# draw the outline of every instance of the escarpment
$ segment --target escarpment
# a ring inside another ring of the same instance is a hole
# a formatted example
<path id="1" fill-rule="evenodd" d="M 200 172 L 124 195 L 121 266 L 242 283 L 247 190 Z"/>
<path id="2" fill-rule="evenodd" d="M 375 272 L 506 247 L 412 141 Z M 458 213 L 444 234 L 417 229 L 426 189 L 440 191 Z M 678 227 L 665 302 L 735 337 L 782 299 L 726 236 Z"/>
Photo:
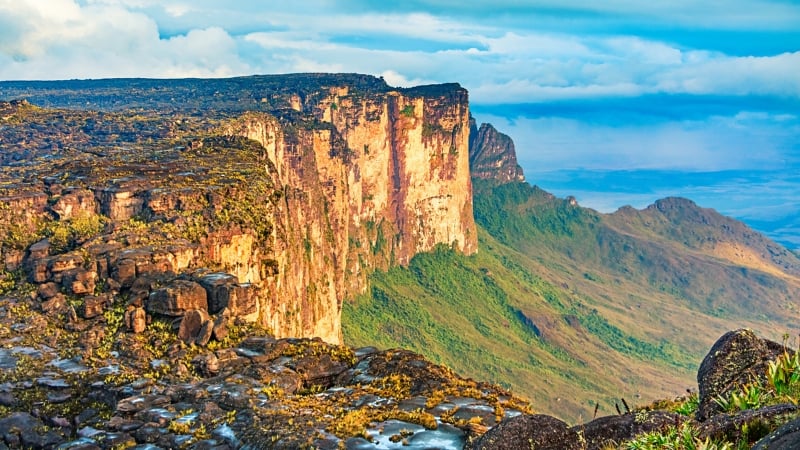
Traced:
<path id="1" fill-rule="evenodd" d="M 228 314 L 260 323 L 277 336 L 318 336 L 330 342 L 341 342 L 340 317 L 342 299 L 365 288 L 369 271 L 407 262 L 417 253 L 444 243 L 468 254 L 477 251 L 477 236 L 473 219 L 468 155 L 469 119 L 467 92 L 456 84 L 393 90 L 380 80 L 365 76 L 312 74 L 223 80 L 110 80 L 74 82 L 73 90 L 55 92 L 55 83 L 0 83 L 1 97 L 25 95 L 34 102 L 69 109 L 42 109 L 27 102 L 3 102 L 0 143 L 4 146 L 2 209 L 4 230 L 2 256 L 8 279 L 23 277 L 39 286 L 54 286 L 53 297 L 38 296 L 42 302 L 65 296 L 52 307 L 82 307 L 86 296 L 106 296 L 100 306 L 121 303 L 156 314 L 178 301 L 175 284 L 191 283 L 204 289 L 185 289 L 193 296 L 187 307 Z M 169 103 L 170 113 L 158 108 Z"/>

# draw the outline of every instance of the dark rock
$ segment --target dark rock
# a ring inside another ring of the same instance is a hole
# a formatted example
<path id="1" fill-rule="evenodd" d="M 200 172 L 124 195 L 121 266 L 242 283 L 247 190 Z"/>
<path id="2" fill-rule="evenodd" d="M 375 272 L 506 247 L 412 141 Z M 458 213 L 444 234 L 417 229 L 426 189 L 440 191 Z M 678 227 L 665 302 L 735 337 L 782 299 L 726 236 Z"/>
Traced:
<path id="1" fill-rule="evenodd" d="M 214 314 L 228 308 L 233 315 L 238 316 L 243 316 L 251 314 L 255 312 L 257 307 L 255 297 L 250 284 L 239 284 L 238 278 L 233 275 L 225 273 L 212 273 L 203 276 L 199 279 L 199 283 L 207 290 L 208 296 L 208 304 L 209 312 Z"/>
<path id="2" fill-rule="evenodd" d="M 41 299 L 46 300 L 51 298 L 60 293 L 59 287 L 56 283 L 52 282 L 48 282 L 42 284 L 38 286 L 37 290 L 37 294 Z"/>
<path id="3" fill-rule="evenodd" d="M 708 438 L 725 440 L 734 442 L 743 438 L 743 429 L 747 429 L 747 439 L 751 441 L 759 439 L 783 423 L 796 417 L 800 407 L 790 404 L 780 404 L 753 410 L 747 410 L 732 414 L 718 414 L 699 425 L 698 430 L 698 435 L 701 440 Z"/>
<path id="4" fill-rule="evenodd" d="M 573 431 L 580 435 L 587 445 L 586 449 L 601 449 L 611 444 L 617 444 L 632 439 L 641 434 L 656 431 L 662 431 L 671 426 L 678 427 L 686 418 L 678 414 L 664 411 L 638 411 L 621 415 L 600 417 L 586 424 L 573 427 Z"/>
<path id="5" fill-rule="evenodd" d="M 149 313 L 177 317 L 182 316 L 187 312 L 193 310 L 208 310 L 207 297 L 206 290 L 197 283 L 186 280 L 175 280 L 168 285 L 151 293 L 146 305 L 146 309 Z"/>
<path id="6" fill-rule="evenodd" d="M 470 118 L 469 157 L 470 173 L 472 177 L 496 181 L 500 183 L 519 182 L 524 181 L 523 169 L 518 164 L 513 140 L 508 136 L 499 132 L 490 124 L 483 123 L 478 130 L 474 119 Z"/>
<path id="7" fill-rule="evenodd" d="M 17 404 L 17 400 L 13 393 L 9 392 L 0 392 L 0 406 L 11 407 L 15 406 Z"/>
<path id="8" fill-rule="evenodd" d="M 102 315 L 106 307 L 111 301 L 108 295 L 93 296 L 88 296 L 84 297 L 83 302 L 78 309 L 78 313 L 83 319 L 90 319 Z"/>
<path id="9" fill-rule="evenodd" d="M 136 278 L 136 264 L 134 260 L 130 259 L 122 259 L 116 263 L 113 267 L 111 275 L 120 285 L 122 287 L 130 287 Z"/>
<path id="10" fill-rule="evenodd" d="M 287 366 L 292 369 L 303 377 L 307 387 L 314 386 L 323 386 L 327 387 L 333 384 L 336 377 L 351 367 L 348 363 L 334 359 L 330 354 L 324 353 L 318 356 L 310 355 L 291 361 Z"/>
<path id="11" fill-rule="evenodd" d="M 127 329 L 134 333 L 142 333 L 146 329 L 147 323 L 147 316 L 145 310 L 141 307 L 136 307 L 132 305 L 129 305 L 124 315 L 124 321 Z"/>
<path id="12" fill-rule="evenodd" d="M 502 422 L 475 441 L 470 448 L 474 450 L 517 450 L 523 448 L 534 448 L 538 450 L 576 450 L 584 448 L 579 442 L 579 435 L 573 430 L 569 429 L 566 423 L 553 417 L 545 415 L 522 415 Z"/>
<path id="13" fill-rule="evenodd" d="M 177 337 L 187 344 L 195 342 L 205 322 L 211 322 L 208 313 L 204 310 L 197 309 L 186 312 L 181 321 Z"/>
<path id="14" fill-rule="evenodd" d="M 800 419 L 794 419 L 761 439 L 754 445 L 753 450 L 795 450 L 800 448 Z"/>
<path id="15" fill-rule="evenodd" d="M 755 381 L 765 381 L 768 363 L 777 357 L 776 344 L 768 345 L 766 341 L 757 337 L 751 330 L 742 329 L 729 332 L 722 336 L 713 346 L 700 365 L 697 377 L 699 389 L 699 405 L 697 413 L 697 420 L 703 421 L 721 412 L 722 408 L 715 400 L 720 396 L 724 397 L 739 386 Z"/>
<path id="16" fill-rule="evenodd" d="M 62 275 L 61 284 L 67 291 L 76 295 L 83 295 L 93 293 L 96 286 L 97 272 L 87 270 L 81 267 L 76 267 L 64 271 Z"/>
<path id="17" fill-rule="evenodd" d="M 33 244 L 28 248 L 28 260 L 31 261 L 39 260 L 45 258 L 49 256 L 50 247 L 50 243 L 48 239 L 44 239 Z"/>
<path id="18" fill-rule="evenodd" d="M 219 341 L 223 340 L 228 336 L 229 330 L 230 314 L 229 310 L 226 308 L 220 312 L 214 320 L 212 332 L 214 338 Z"/>
<path id="19" fill-rule="evenodd" d="M 58 446 L 58 450 L 99 450 L 102 448 L 93 439 L 81 437 L 75 440 L 63 443 Z"/>
<path id="20" fill-rule="evenodd" d="M 214 325 L 214 321 L 209 319 L 204 321 L 197 334 L 195 341 L 196 344 L 202 347 L 206 346 L 209 342 L 212 336 Z"/>
<path id="21" fill-rule="evenodd" d="M 63 294 L 59 293 L 47 300 L 42 302 L 40 305 L 42 312 L 49 314 L 55 314 L 64 311 L 66 311 L 67 305 L 66 297 Z"/>
<path id="22" fill-rule="evenodd" d="M 152 444 L 157 442 L 168 431 L 160 427 L 151 425 L 146 425 L 133 432 L 133 436 L 136 438 L 136 442 L 140 444 Z"/>
<path id="23" fill-rule="evenodd" d="M 204 354 L 199 355 L 192 359 L 192 363 L 201 375 L 208 377 L 213 376 L 219 373 L 220 368 L 218 359 L 214 353 L 209 352 Z"/>
<path id="24" fill-rule="evenodd" d="M 32 448 L 37 449 L 54 447 L 59 443 L 64 441 L 66 437 L 54 430 L 44 426 L 43 422 L 30 414 L 25 412 L 15 412 L 0 420 L 0 435 L 11 448 Z"/>
<path id="25" fill-rule="evenodd" d="M 211 273 L 201 277 L 198 282 L 206 289 L 208 296 L 208 305 L 210 314 L 215 314 L 228 306 L 230 302 L 230 295 L 233 287 L 238 286 L 238 278 L 233 275 L 225 273 Z"/>

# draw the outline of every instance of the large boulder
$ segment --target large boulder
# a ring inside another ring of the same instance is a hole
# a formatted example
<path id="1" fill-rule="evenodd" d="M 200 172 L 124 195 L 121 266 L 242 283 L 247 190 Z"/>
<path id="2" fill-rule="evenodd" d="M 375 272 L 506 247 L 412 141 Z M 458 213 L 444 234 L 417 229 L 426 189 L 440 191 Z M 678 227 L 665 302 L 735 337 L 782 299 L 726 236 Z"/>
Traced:
<path id="1" fill-rule="evenodd" d="M 205 310 L 193 310 L 186 313 L 180 323 L 178 334 L 178 338 L 188 344 L 195 342 L 204 326 L 206 322 L 210 322 L 210 318 L 208 314 Z"/>
<path id="2" fill-rule="evenodd" d="M 202 276 L 198 282 L 207 290 L 209 310 L 210 314 L 215 314 L 227 308 L 233 316 L 245 316 L 256 312 L 256 302 L 255 297 L 250 284 L 239 284 L 238 278 L 233 275 L 225 273 L 213 273 Z"/>
<path id="3" fill-rule="evenodd" d="M 181 317 L 187 312 L 193 310 L 208 310 L 207 296 L 206 291 L 202 286 L 194 282 L 186 280 L 175 280 L 166 286 L 156 290 L 151 293 L 145 306 L 148 313 L 157 314 L 174 317 Z"/>
<path id="4" fill-rule="evenodd" d="M 754 446 L 752 450 L 794 450 L 800 448 L 800 418 L 791 421 L 759 440 Z"/>
<path id="5" fill-rule="evenodd" d="M 726 396 L 732 391 L 743 385 L 757 380 L 765 381 L 768 363 L 776 358 L 782 350 L 780 345 L 757 337 L 751 330 L 745 329 L 727 332 L 715 343 L 700 365 L 697 377 L 699 390 L 699 405 L 697 413 L 697 420 L 703 421 L 721 412 L 723 408 L 716 402 L 717 398 Z"/>
<path id="6" fill-rule="evenodd" d="M 536 414 L 538 415 L 522 415 L 502 422 L 490 430 L 474 442 L 471 448 L 475 450 L 514 450 L 526 448 L 534 448 L 538 450 L 576 450 L 584 448 L 577 433 L 568 428 L 567 424 L 560 420 L 550 416 Z"/>
<path id="7" fill-rule="evenodd" d="M 685 419 L 680 414 L 663 411 L 647 411 L 643 410 L 615 416 L 608 416 L 597 418 L 586 424 L 573 427 L 571 430 L 578 434 L 586 443 L 586 450 L 600 449 L 632 439 L 641 434 L 653 432 L 663 431 L 672 426 L 677 427 Z"/>
<path id="8" fill-rule="evenodd" d="M 779 404 L 756 409 L 741 411 L 734 414 L 718 414 L 709 419 L 698 426 L 698 437 L 702 440 L 723 440 L 735 442 L 745 439 L 751 441 L 762 438 L 771 431 L 795 417 L 800 409 L 794 404 Z"/>

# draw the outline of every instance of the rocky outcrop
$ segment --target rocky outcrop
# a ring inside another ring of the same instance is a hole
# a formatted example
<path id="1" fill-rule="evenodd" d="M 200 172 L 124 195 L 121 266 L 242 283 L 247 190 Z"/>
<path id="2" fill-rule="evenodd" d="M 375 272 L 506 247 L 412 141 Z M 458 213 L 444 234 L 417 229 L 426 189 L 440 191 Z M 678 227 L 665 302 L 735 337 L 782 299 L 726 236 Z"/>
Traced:
<path id="1" fill-rule="evenodd" d="M 372 269 L 407 263 L 418 252 L 431 250 L 438 244 L 451 245 L 468 254 L 477 251 L 477 235 L 473 218 L 468 158 L 469 118 L 466 91 L 457 86 L 444 86 L 439 89 L 394 91 L 377 95 L 360 95 L 350 92 L 348 86 L 335 86 L 322 93 L 319 102 L 303 104 L 303 111 L 325 125 L 309 131 L 284 129 L 279 120 L 264 114 L 248 114 L 228 126 L 225 133 L 250 138 L 262 144 L 269 158 L 275 162 L 279 183 L 286 187 L 282 201 L 275 208 L 276 239 L 273 246 L 276 276 L 266 281 L 267 290 L 274 300 L 265 302 L 260 316 L 269 327 L 284 335 L 317 335 L 334 342 L 339 340 L 339 311 L 343 297 L 362 291 L 366 284 L 366 276 Z"/>
<path id="2" fill-rule="evenodd" d="M 497 450 L 515 450 L 523 448 L 532 448 L 544 450 L 577 450 L 585 448 L 584 444 L 580 441 L 578 433 L 569 429 L 567 424 L 562 421 L 547 415 L 523 415 L 503 422 L 482 436 L 472 445 L 471 449 L 476 450 L 490 449 Z"/>
<path id="3" fill-rule="evenodd" d="M 134 113 L 80 111 L 58 112 L 23 103 L 3 103 L 3 142 L 15 147 L 15 163 L 24 168 L 0 199 L 0 222 L 17 227 L 0 230 L 0 257 L 10 271 L 25 263 L 29 281 L 39 284 L 55 283 L 69 295 L 122 294 L 152 314 L 179 317 L 192 309 L 204 309 L 212 315 L 226 307 L 231 315 L 260 323 L 279 336 L 318 336 L 330 342 L 341 342 L 340 312 L 343 299 L 364 290 L 369 272 L 408 262 L 416 254 L 444 244 L 470 255 L 477 250 L 477 234 L 473 218 L 469 164 L 469 112 L 467 91 L 455 84 L 394 90 L 378 79 L 369 76 L 311 74 L 229 80 L 184 81 L 141 81 L 150 88 L 142 90 L 138 83 L 88 82 L 64 98 L 51 91 L 46 103 L 81 109 L 88 105 L 120 111 L 160 100 L 159 88 L 183 99 L 190 113 L 138 110 Z M 258 91 L 261 101 L 220 102 L 221 93 L 239 99 L 244 89 Z M 190 298 L 170 283 L 180 277 L 180 283 L 197 283 Z M 126 100 L 94 103 L 100 86 L 105 94 Z M 33 246 L 29 236 L 50 238 Z M 198 299 L 201 289 L 207 293 L 206 304 Z M 27 94 L 38 99 L 37 86 Z M 30 125 L 51 122 L 51 128 Z"/>
<path id="4" fill-rule="evenodd" d="M 478 128 L 474 119 L 470 119 L 469 161 L 472 178 L 487 180 L 500 184 L 525 181 L 522 169 L 518 163 L 513 140 L 508 136 L 496 130 L 491 124 L 485 123 Z"/>
<path id="5" fill-rule="evenodd" d="M 716 342 L 702 362 L 697 375 L 699 391 L 699 407 L 697 413 L 697 419 L 703 421 L 722 411 L 722 407 L 717 400 L 728 395 L 731 391 L 751 382 L 760 381 L 765 382 L 768 364 L 784 351 L 780 344 L 763 340 L 755 335 L 751 330 L 743 329 L 726 333 Z"/>

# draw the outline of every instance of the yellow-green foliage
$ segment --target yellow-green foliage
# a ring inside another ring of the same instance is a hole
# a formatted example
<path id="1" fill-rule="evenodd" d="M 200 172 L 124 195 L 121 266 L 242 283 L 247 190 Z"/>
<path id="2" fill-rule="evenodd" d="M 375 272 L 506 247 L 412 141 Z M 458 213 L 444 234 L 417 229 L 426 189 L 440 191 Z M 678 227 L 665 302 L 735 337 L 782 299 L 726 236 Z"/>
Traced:
<path id="1" fill-rule="evenodd" d="M 304 355 L 319 356 L 323 354 L 328 354 L 334 360 L 344 362 L 351 365 L 356 363 L 356 359 L 355 355 L 351 347 L 331 345 L 320 341 L 304 340 L 289 346 L 282 352 L 282 356 L 291 356 Z"/>
<path id="2" fill-rule="evenodd" d="M 105 216 L 99 215 L 86 215 L 84 216 L 79 216 L 69 220 L 57 221 L 52 221 L 45 224 L 42 234 L 48 238 L 52 249 L 56 253 L 60 253 L 73 249 L 78 243 L 97 235 L 103 231 L 108 220 Z"/>
<path id="3" fill-rule="evenodd" d="M 672 427 L 663 432 L 655 432 L 643 434 L 619 447 L 620 449 L 629 450 L 661 450 L 665 449 L 682 450 L 733 450 L 732 444 L 708 439 L 702 440 L 697 437 L 697 431 L 686 422 L 680 428 Z"/>
<path id="4" fill-rule="evenodd" d="M 732 412 L 757 408 L 782 403 L 791 403 L 796 404 L 800 403 L 800 357 L 797 352 L 791 353 L 787 350 L 768 365 L 766 376 L 766 384 L 758 380 L 742 386 L 725 396 L 714 400 L 727 412 Z"/>

